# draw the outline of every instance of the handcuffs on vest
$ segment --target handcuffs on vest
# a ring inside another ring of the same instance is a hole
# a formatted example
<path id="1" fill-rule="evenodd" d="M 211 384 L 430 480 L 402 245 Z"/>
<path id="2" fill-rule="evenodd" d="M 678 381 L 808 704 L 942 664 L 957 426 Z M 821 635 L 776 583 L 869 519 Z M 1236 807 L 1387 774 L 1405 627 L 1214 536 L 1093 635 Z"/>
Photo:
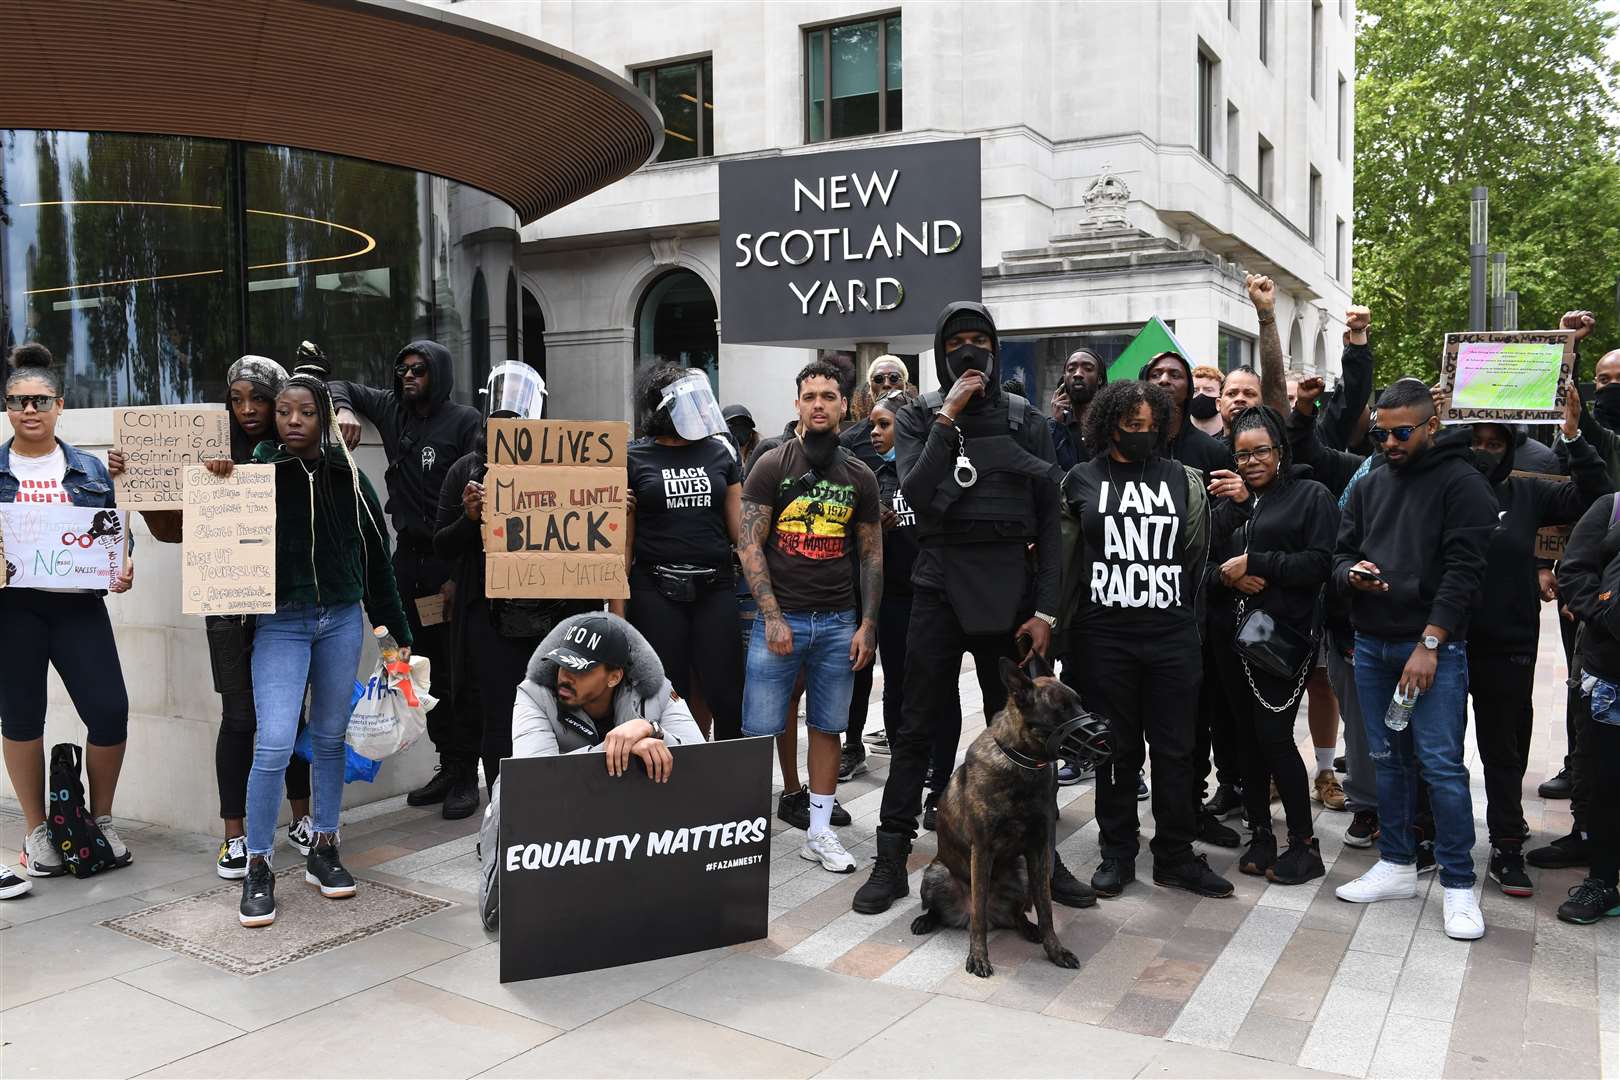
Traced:
<path id="1" fill-rule="evenodd" d="M 953 476 L 958 486 L 964 489 L 970 488 L 975 485 L 978 477 L 976 468 L 966 453 L 965 438 L 959 427 L 956 431 L 958 438 L 958 454 L 953 472 Z"/>

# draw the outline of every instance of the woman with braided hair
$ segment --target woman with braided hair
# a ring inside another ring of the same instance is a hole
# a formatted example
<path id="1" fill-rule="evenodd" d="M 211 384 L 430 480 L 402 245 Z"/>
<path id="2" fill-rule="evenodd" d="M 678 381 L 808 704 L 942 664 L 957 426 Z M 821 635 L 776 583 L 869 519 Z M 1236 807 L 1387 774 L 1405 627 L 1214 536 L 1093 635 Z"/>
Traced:
<path id="1" fill-rule="evenodd" d="M 393 575 L 381 508 L 371 485 L 338 437 L 331 397 L 320 369 L 301 365 L 278 393 L 275 404 L 275 440 L 261 443 L 252 457 L 276 468 L 276 612 L 259 616 L 252 658 L 252 682 L 259 732 L 247 792 L 248 868 L 238 920 L 247 927 L 268 926 L 275 920 L 274 881 L 270 858 L 284 775 L 291 753 L 306 683 L 310 693 L 308 720 L 313 749 L 311 772 L 313 835 L 303 878 L 328 897 L 352 897 L 356 882 L 339 860 L 338 833 L 345 756 L 344 743 L 354 679 L 366 633 L 361 604 L 372 622 L 386 627 L 407 656 L 412 639 Z M 210 470 L 226 476 L 233 466 L 225 461 L 209 463 Z"/>

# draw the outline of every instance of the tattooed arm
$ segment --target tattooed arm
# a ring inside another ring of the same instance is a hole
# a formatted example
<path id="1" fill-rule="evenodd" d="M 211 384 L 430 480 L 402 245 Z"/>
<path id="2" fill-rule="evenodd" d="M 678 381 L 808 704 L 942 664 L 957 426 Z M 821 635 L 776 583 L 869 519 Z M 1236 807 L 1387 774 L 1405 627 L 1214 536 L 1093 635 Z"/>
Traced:
<path id="1" fill-rule="evenodd" d="M 872 662 L 876 652 L 876 618 L 882 602 L 883 546 L 881 522 L 860 522 L 856 527 L 859 552 L 859 577 L 862 619 L 851 642 L 850 655 L 853 671 L 865 670 Z"/>
<path id="2" fill-rule="evenodd" d="M 1286 364 L 1275 319 L 1276 288 L 1270 278 L 1260 275 L 1247 275 L 1246 288 L 1257 313 L 1259 327 L 1260 371 L 1262 402 L 1286 416 L 1288 410 L 1285 369 Z"/>
<path id="3" fill-rule="evenodd" d="M 772 527 L 773 507 L 744 498 L 742 502 L 740 534 L 738 553 L 743 572 L 757 606 L 757 617 L 764 620 L 766 644 L 773 654 L 783 656 L 791 654 L 793 645 L 791 630 L 783 616 L 773 589 L 765 559 L 764 545 L 768 541 Z"/>

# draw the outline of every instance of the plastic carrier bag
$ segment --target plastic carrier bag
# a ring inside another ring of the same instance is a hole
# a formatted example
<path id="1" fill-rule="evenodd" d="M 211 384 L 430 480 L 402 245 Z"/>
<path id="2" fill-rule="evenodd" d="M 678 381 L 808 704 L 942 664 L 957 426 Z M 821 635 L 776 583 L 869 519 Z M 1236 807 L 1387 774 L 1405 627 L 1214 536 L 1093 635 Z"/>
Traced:
<path id="1" fill-rule="evenodd" d="M 366 758 L 357 753 L 351 746 L 345 745 L 344 784 L 357 781 L 373 782 L 380 771 L 381 762 Z M 307 726 L 299 731 L 294 748 L 294 754 L 307 762 L 313 760 L 312 737 Z M 366 691 L 365 685 L 355 680 L 350 712 Z"/>
<path id="2" fill-rule="evenodd" d="M 431 663 L 426 656 L 412 655 L 408 661 L 380 660 L 369 679 L 361 685 L 362 693 L 352 709 L 345 741 L 358 755 L 373 761 L 379 761 L 408 749 L 426 732 L 426 716 L 438 701 L 430 695 Z"/>

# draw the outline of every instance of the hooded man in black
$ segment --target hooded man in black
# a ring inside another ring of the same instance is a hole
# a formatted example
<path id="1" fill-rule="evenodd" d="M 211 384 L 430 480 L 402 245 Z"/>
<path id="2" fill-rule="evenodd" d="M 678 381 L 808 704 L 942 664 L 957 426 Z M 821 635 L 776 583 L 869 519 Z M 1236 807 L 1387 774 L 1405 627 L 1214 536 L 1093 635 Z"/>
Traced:
<path id="1" fill-rule="evenodd" d="M 1035 650 L 1046 655 L 1060 597 L 1061 547 L 1058 471 L 1045 418 L 1024 399 L 1001 391 L 997 331 L 987 309 L 975 302 L 947 304 L 937 324 L 933 355 L 941 388 L 902 407 L 895 423 L 896 462 L 901 492 L 916 514 L 919 551 L 912 570 L 913 595 L 901 729 L 888 732 L 892 757 L 882 803 L 875 870 L 852 901 L 855 912 L 877 914 L 908 893 L 906 860 L 917 826 L 925 777 L 932 755 L 932 724 L 945 712 L 964 651 L 974 654 L 988 719 L 1005 706 L 1006 692 L 993 676 L 1001 657 L 1014 657 L 1017 636 L 1029 636 Z M 1072 906 L 1090 906 L 1096 899 L 1054 856 L 1053 897 Z"/>
<path id="2" fill-rule="evenodd" d="M 1138 378 L 1159 386 L 1170 395 L 1172 410 L 1170 421 L 1169 456 L 1185 465 L 1199 469 L 1207 479 L 1213 470 L 1234 468 L 1230 446 L 1197 428 L 1188 409 L 1193 391 L 1192 366 L 1186 358 L 1175 352 L 1163 352 L 1154 356 L 1141 370 Z"/>
<path id="3" fill-rule="evenodd" d="M 451 564 L 434 554 L 433 541 L 441 491 L 452 465 L 478 447 L 485 429 L 479 410 L 450 401 L 454 384 L 451 354 L 440 343 L 425 340 L 410 343 L 397 354 L 394 386 L 387 390 L 341 381 L 329 383 L 343 438 L 351 448 L 359 442 L 361 416 L 373 423 L 380 433 L 389 465 L 385 477 L 388 498 L 385 509 L 398 536 L 393 556 L 396 579 L 418 652 L 443 659 L 452 655 L 447 625 L 423 626 L 416 600 L 439 595 L 447 617 L 454 608 Z M 443 803 L 443 816 L 449 820 L 469 816 L 479 808 L 477 773 L 481 725 L 476 717 L 458 717 L 451 664 L 445 662 L 435 672 L 435 693 L 440 703 L 428 714 L 428 734 L 440 756 L 440 768 L 427 785 L 408 794 L 408 804 L 415 806 Z"/>

